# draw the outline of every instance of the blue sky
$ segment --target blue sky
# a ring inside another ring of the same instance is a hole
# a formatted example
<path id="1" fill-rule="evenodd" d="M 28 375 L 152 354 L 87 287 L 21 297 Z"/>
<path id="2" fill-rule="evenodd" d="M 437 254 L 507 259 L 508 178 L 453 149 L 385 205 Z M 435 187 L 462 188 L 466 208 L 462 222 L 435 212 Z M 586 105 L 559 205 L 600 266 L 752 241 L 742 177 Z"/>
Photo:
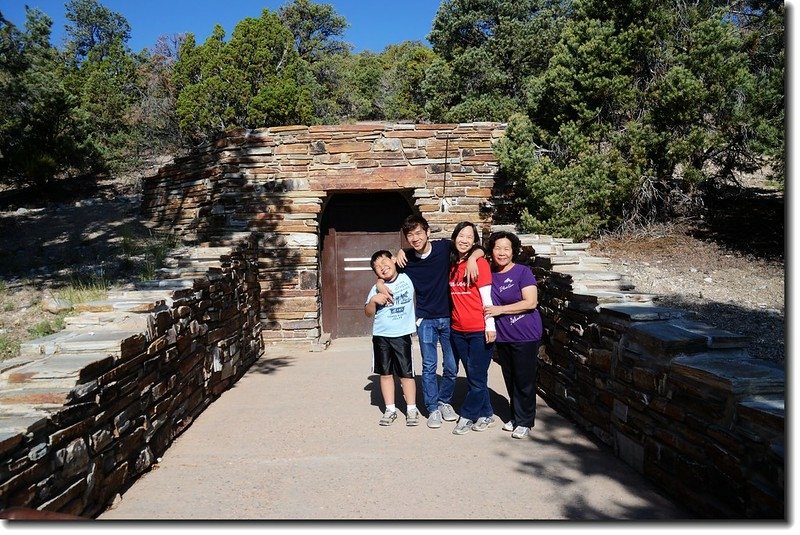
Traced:
<path id="1" fill-rule="evenodd" d="M 100 0 L 101 4 L 125 17 L 131 26 L 131 38 L 127 44 L 135 51 L 152 47 L 159 36 L 192 32 L 201 44 L 210 34 L 216 23 L 222 24 L 228 38 L 236 24 L 245 17 L 258 17 L 264 8 L 274 11 L 292 0 L 226 0 L 222 1 L 202 0 Z M 436 0 L 320 0 L 315 3 L 331 3 L 339 15 L 344 16 L 350 25 L 342 39 L 352 44 L 354 52 L 369 50 L 380 53 L 387 45 L 409 40 L 418 40 L 428 45 L 426 38 L 440 2 Z M 66 0 L 0 0 L 0 10 L 5 18 L 21 28 L 25 20 L 25 5 L 38 8 L 53 19 L 52 42 L 59 47 L 64 37 Z"/>

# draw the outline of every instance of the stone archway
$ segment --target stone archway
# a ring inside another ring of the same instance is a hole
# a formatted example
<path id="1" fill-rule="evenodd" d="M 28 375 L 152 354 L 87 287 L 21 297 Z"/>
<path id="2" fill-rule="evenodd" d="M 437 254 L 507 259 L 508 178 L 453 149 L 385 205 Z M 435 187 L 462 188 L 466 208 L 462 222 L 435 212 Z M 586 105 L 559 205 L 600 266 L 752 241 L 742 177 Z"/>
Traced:
<path id="1" fill-rule="evenodd" d="M 322 329 L 332 337 L 365 336 L 371 334 L 371 322 L 363 313 L 364 300 L 375 278 L 368 261 L 373 252 L 380 249 L 395 251 L 405 243 L 400 230 L 402 222 L 412 211 L 408 193 L 385 191 L 381 192 L 347 193 L 333 193 L 326 201 L 321 218 L 320 233 L 320 260 L 322 312 Z"/>

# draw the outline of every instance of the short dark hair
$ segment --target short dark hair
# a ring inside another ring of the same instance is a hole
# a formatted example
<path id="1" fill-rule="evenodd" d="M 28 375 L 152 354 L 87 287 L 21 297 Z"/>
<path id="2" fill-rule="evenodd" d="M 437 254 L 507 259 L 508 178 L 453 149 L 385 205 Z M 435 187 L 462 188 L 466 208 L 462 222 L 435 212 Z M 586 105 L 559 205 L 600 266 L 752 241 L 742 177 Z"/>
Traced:
<path id="1" fill-rule="evenodd" d="M 424 231 L 429 231 L 429 224 L 427 220 L 422 216 L 417 214 L 412 214 L 407 217 L 404 221 L 402 225 L 402 229 L 403 235 L 407 235 L 408 233 L 412 231 L 419 225 Z"/>
<path id="2" fill-rule="evenodd" d="M 520 238 L 514 233 L 507 231 L 496 231 L 490 235 L 487 241 L 486 248 L 488 256 L 492 261 L 492 251 L 497 240 L 502 239 L 507 239 L 511 242 L 512 250 L 512 262 L 518 262 L 521 254 L 521 249 L 522 247 Z"/>
<path id="3" fill-rule="evenodd" d="M 393 258 L 393 254 L 387 250 L 378 250 L 371 256 L 370 265 L 373 270 L 375 263 L 379 258 L 384 257 L 391 259 Z"/>

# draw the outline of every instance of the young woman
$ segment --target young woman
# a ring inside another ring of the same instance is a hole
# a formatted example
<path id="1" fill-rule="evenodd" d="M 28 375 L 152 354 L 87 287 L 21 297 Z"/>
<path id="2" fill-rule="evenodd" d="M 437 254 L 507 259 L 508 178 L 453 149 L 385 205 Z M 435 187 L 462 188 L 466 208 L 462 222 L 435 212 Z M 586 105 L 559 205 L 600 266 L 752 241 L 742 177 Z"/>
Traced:
<path id="1" fill-rule="evenodd" d="M 451 317 L 451 344 L 456 356 L 463 364 L 468 382 L 468 391 L 460 410 L 460 417 L 452 433 L 460 435 L 470 431 L 483 431 L 494 424 L 493 411 L 488 392 L 488 369 L 491 362 L 495 337 L 494 319 L 484 319 L 484 307 L 491 305 L 491 272 L 488 262 L 483 258 L 477 259 L 478 269 L 478 279 L 468 283 L 465 279 L 466 262 L 471 254 L 479 245 L 480 237 L 474 224 L 467 222 L 457 224 L 451 236 L 452 242 L 449 281 L 452 306 Z"/>
<path id="2" fill-rule="evenodd" d="M 542 323 L 538 308 L 538 294 L 535 277 L 528 266 L 517 264 L 521 250 L 521 240 L 512 232 L 500 231 L 492 234 L 486 242 L 492 265 L 492 301 L 496 304 L 485 307 L 486 318 L 495 318 L 497 333 L 496 340 L 497 358 L 502 370 L 510 402 L 512 418 L 502 429 L 513 432 L 511 437 L 521 439 L 527 437 L 534 424 L 536 409 L 536 379 L 539 347 L 542 334 Z"/>

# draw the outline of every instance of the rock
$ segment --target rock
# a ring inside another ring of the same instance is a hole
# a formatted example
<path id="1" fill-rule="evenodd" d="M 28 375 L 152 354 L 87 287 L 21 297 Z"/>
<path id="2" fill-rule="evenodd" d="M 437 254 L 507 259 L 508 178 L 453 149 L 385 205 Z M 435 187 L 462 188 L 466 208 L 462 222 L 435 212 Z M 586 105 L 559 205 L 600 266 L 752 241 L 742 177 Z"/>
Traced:
<path id="1" fill-rule="evenodd" d="M 53 314 L 57 314 L 72 310 L 73 304 L 68 300 L 48 295 L 44 297 L 41 303 L 42 309 Z"/>

